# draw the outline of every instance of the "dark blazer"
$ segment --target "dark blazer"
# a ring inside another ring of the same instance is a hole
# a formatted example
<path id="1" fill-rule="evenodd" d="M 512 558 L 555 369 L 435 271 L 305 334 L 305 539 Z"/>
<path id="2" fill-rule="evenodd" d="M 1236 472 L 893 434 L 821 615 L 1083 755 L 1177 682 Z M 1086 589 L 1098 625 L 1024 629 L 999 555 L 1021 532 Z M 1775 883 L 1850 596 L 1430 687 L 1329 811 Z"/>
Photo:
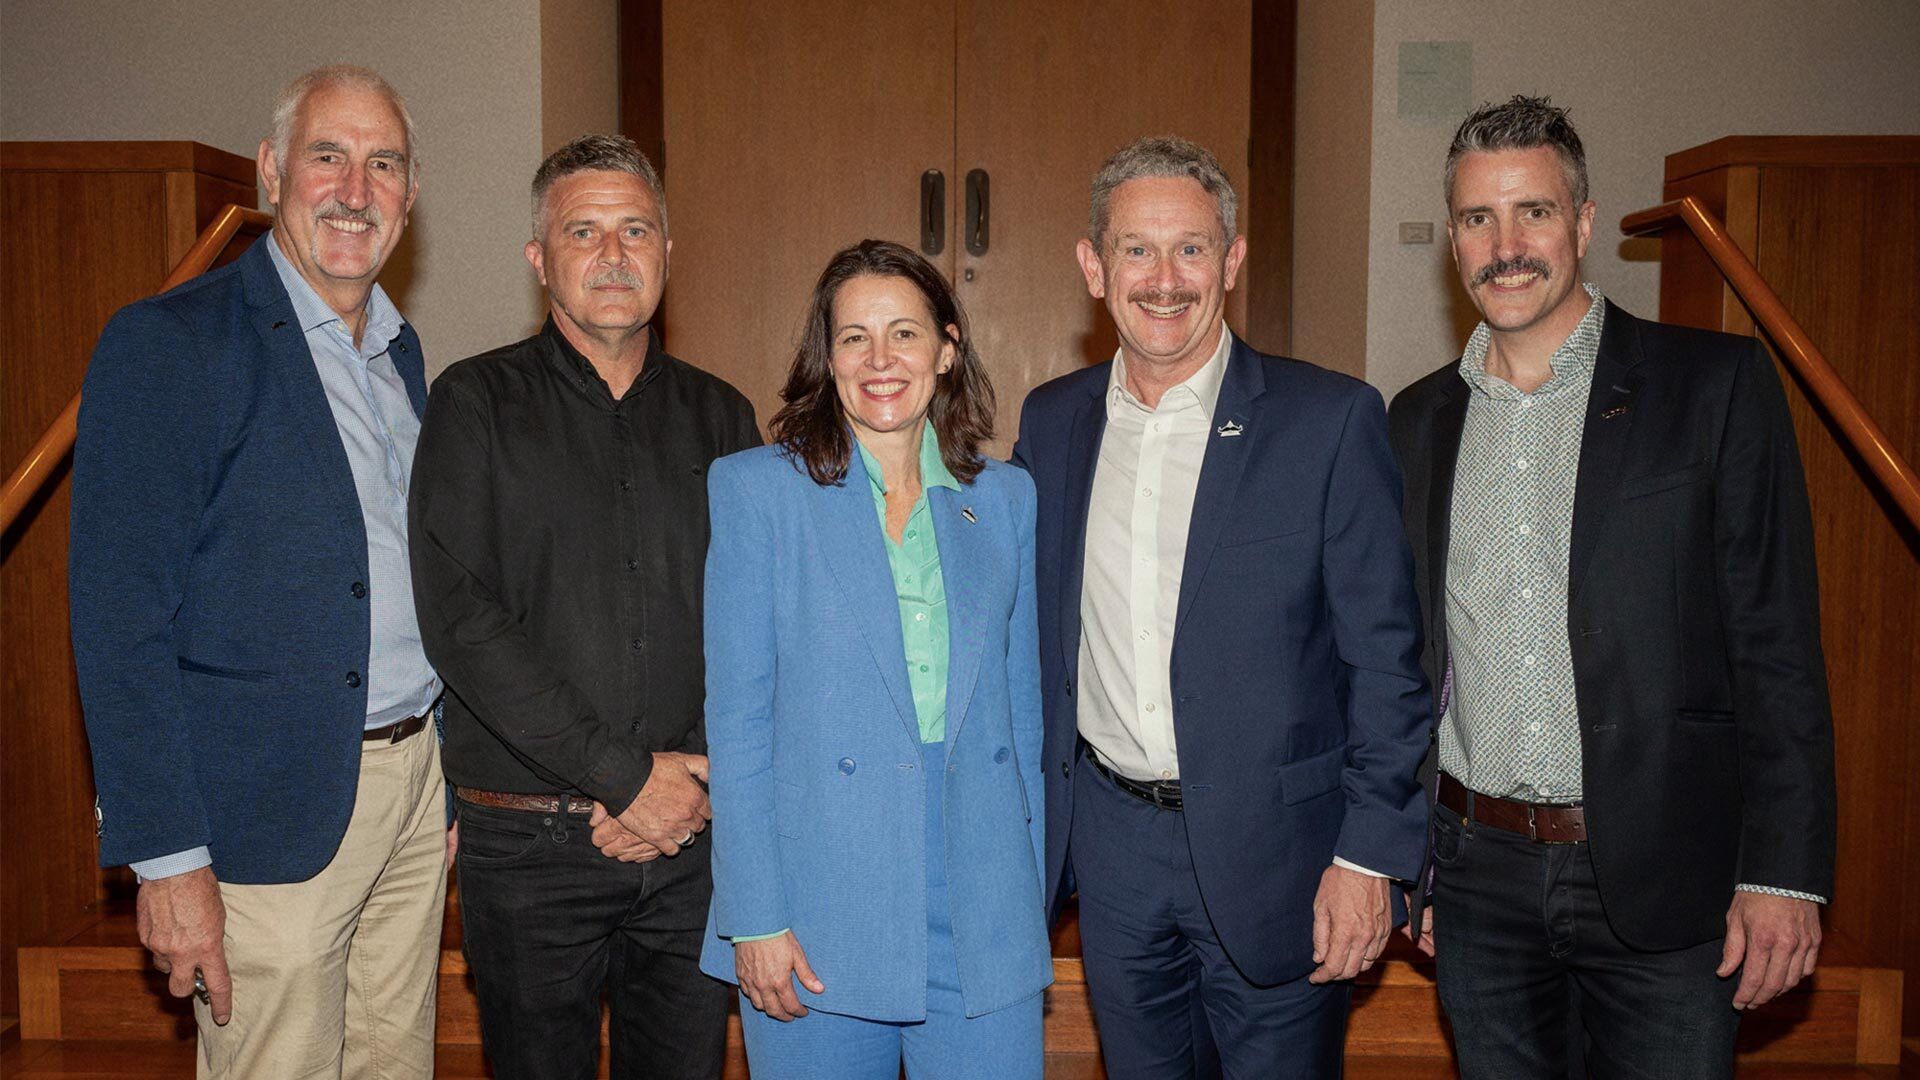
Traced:
<path id="1" fill-rule="evenodd" d="M 1367 384 L 1298 361 L 1263 355 L 1234 340 L 1197 489 L 1184 564 L 1171 660 L 1171 684 L 1187 829 L 1200 888 L 1223 946 L 1239 970 L 1255 983 L 1274 984 L 1311 971 L 1311 904 L 1324 871 L 1336 855 L 1382 873 L 1410 880 L 1420 865 L 1426 810 L 1414 773 L 1428 744 L 1429 692 L 1419 668 L 1419 615 L 1399 512 L 1399 480 L 1387 443 L 1381 397 Z M 1075 701 L 1085 532 L 1092 480 L 1105 425 L 1110 363 L 1071 373 L 1035 389 L 1024 405 L 1015 461 L 1031 471 L 1038 491 L 1038 583 L 1047 791 L 1046 881 L 1050 916 L 1072 890 L 1068 845 L 1078 742 Z"/>
<path id="2" fill-rule="evenodd" d="M 980 1016 L 1034 996 L 1053 978 L 1040 885 L 1041 806 L 1027 792 L 1040 787 L 1041 724 L 1036 650 L 1032 483 L 1019 471 L 993 461 L 961 492 L 938 486 L 927 491 L 947 594 L 951 645 L 947 687 L 944 851 L 926 851 L 920 739 L 888 553 L 862 457 L 853 453 L 843 484 L 822 486 L 773 446 L 721 458 L 709 470 L 712 533 L 706 572 L 707 727 L 713 804 L 713 902 L 700 965 L 710 976 L 735 981 L 732 937 L 791 929 L 827 989 L 819 996 L 794 983 L 807 1006 L 880 1021 L 909 1022 L 926 1018 L 928 952 L 926 862 L 942 858 L 949 884 L 953 946 L 967 1016 Z"/>
<path id="3" fill-rule="evenodd" d="M 1736 883 L 1771 886 L 1832 897 L 1835 803 L 1830 712 L 1820 643 L 1811 519 L 1792 424 L 1771 358 L 1757 340 L 1639 320 L 1608 302 L 1582 440 L 1572 524 L 1568 622 L 1582 740 L 1584 795 L 1592 858 L 1612 929 L 1635 948 L 1672 950 L 1720 937 Z M 1445 578 L 1452 485 L 1470 389 L 1452 361 L 1401 392 L 1390 412 L 1393 443 L 1407 478 L 1405 516 L 1427 621 L 1424 667 L 1437 684 L 1447 666 Z"/>
<path id="4" fill-rule="evenodd" d="M 98 341 L 84 384 L 74 465 L 70 583 L 73 641 L 101 817 L 101 863 L 114 866 L 209 844 L 217 877 L 234 883 L 281 883 L 309 879 L 329 862 L 347 825 L 357 786 L 370 640 L 365 527 L 348 460 L 294 308 L 268 253 L 269 236 L 228 266 L 118 311 Z M 418 339 L 408 326 L 393 345 L 393 359 L 418 414 L 427 391 Z"/>

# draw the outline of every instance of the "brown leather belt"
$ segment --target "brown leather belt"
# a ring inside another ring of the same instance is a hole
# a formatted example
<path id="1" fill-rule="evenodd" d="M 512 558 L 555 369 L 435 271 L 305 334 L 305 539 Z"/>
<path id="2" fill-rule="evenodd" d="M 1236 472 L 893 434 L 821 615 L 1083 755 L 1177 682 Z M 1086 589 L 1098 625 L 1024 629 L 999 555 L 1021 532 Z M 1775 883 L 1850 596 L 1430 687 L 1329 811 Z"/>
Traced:
<path id="1" fill-rule="evenodd" d="M 1533 841 L 1543 843 L 1574 843 L 1587 841 L 1583 807 L 1576 805 L 1539 804 L 1490 796 L 1471 791 L 1450 775 L 1441 773 L 1437 801 L 1440 806 L 1465 820 L 1469 816 L 1478 823 L 1523 835 Z"/>
<path id="2" fill-rule="evenodd" d="M 425 713 L 411 717 L 383 726 L 365 730 L 363 734 L 363 742 L 397 744 L 425 729 L 430 721 L 432 712 L 431 708 Z"/>
<path id="3" fill-rule="evenodd" d="M 592 814 L 592 801 L 584 796 L 524 794 L 490 791 L 456 786 L 455 791 L 459 800 L 476 805 L 496 808 L 549 813 L 562 813 L 585 816 Z"/>
<path id="4" fill-rule="evenodd" d="M 1090 750 L 1087 758 L 1101 774 L 1113 782 L 1121 791 L 1161 809 L 1178 812 L 1183 810 L 1183 796 L 1178 780 L 1168 780 L 1147 782 L 1137 781 L 1119 774 L 1104 765 Z"/>

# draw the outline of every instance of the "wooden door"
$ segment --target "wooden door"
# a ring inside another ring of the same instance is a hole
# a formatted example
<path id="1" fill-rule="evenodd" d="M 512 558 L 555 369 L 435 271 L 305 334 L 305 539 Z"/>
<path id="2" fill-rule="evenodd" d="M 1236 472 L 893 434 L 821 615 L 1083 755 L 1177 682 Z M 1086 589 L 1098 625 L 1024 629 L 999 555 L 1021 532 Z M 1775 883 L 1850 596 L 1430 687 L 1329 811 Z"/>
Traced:
<path id="1" fill-rule="evenodd" d="M 726 379 L 749 397 L 763 426 L 779 406 L 778 393 L 797 344 L 812 286 L 833 252 L 865 238 L 892 239 L 918 248 L 921 174 L 939 168 L 952 184 L 954 87 L 953 0 L 892 4 L 818 0 L 804 4 L 671 3 L 662 12 L 665 161 L 673 255 L 664 305 L 664 342 L 671 352 Z M 935 264 L 951 276 L 952 235 Z"/>
<path id="2" fill-rule="evenodd" d="M 1112 358 L 1118 341 L 1102 302 L 1090 297 L 1074 255 L 1075 242 L 1087 235 L 1091 178 L 1109 155 L 1143 135 L 1176 133 L 1204 145 L 1218 157 L 1244 198 L 1248 185 L 1250 0 L 1190 0 L 1172 18 L 1139 18 L 1096 0 L 959 0 L 956 173 L 985 169 L 989 183 L 990 227 L 985 255 L 957 251 L 960 294 L 974 322 L 976 340 L 1000 396 L 994 456 L 1005 457 L 1013 444 L 1020 405 L 1027 391 L 1055 376 Z M 1235 329 L 1245 326 L 1245 290 L 1230 294 L 1226 317 Z"/>

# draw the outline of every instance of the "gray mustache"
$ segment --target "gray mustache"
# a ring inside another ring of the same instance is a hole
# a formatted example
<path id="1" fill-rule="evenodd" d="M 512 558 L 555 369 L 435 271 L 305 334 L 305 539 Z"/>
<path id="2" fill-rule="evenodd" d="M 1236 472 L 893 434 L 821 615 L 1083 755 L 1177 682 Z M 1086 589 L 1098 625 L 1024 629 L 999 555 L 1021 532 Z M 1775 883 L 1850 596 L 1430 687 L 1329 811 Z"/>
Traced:
<path id="1" fill-rule="evenodd" d="M 618 285 L 637 289 L 642 287 L 642 280 L 638 275 L 624 269 L 610 268 L 586 280 L 586 287 L 591 288 L 607 285 Z"/>
<path id="2" fill-rule="evenodd" d="M 334 201 L 315 211 L 315 219 L 334 218 L 368 223 L 377 227 L 382 223 L 380 213 L 371 206 L 358 209 L 351 208 L 340 202 Z"/>

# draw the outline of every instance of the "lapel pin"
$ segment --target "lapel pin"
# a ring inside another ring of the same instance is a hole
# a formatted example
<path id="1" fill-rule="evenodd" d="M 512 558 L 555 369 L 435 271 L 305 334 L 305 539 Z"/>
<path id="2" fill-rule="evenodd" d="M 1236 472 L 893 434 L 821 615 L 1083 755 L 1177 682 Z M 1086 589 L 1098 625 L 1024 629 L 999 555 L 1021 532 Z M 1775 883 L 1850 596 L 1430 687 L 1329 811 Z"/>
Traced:
<path id="1" fill-rule="evenodd" d="M 1614 406 L 1604 411 L 1601 415 L 1601 419 L 1611 419 L 1625 414 L 1627 410 L 1625 406 Z"/>
<path id="2" fill-rule="evenodd" d="M 977 524 L 977 519 L 971 507 L 963 507 L 961 512 L 964 518 L 971 523 Z"/>
<path id="3" fill-rule="evenodd" d="M 1230 420 L 1216 428 L 1217 435 L 1221 437 L 1234 437 L 1242 435 L 1244 431 L 1243 425 Z"/>

